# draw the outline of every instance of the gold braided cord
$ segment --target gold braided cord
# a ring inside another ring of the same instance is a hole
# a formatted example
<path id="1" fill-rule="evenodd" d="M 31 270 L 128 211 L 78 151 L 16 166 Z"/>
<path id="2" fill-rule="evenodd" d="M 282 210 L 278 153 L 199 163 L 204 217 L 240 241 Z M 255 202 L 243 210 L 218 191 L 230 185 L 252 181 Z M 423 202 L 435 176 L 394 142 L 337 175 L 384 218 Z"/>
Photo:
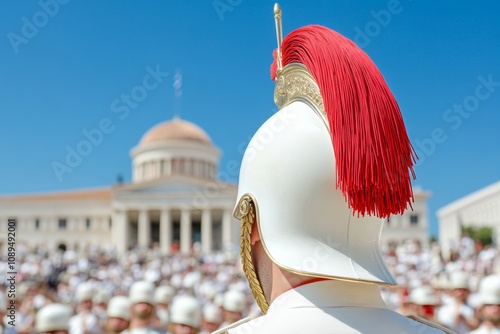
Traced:
<path id="1" fill-rule="evenodd" d="M 251 290 L 257 303 L 263 314 L 267 313 L 269 306 L 267 301 L 264 295 L 262 287 L 257 277 L 252 260 L 251 243 L 252 226 L 256 215 L 255 212 L 255 207 L 253 198 L 249 194 L 245 194 L 240 201 L 238 207 L 241 223 L 240 244 L 240 251 L 243 270 L 247 278 Z"/>

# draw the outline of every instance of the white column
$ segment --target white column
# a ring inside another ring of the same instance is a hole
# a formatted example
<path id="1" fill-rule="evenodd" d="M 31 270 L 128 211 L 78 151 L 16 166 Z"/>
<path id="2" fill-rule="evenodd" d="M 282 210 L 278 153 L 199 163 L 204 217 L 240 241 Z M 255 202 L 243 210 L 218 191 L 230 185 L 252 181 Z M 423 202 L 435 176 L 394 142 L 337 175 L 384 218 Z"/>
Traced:
<path id="1" fill-rule="evenodd" d="M 142 247 L 146 247 L 149 245 L 151 236 L 151 228 L 149 220 L 148 213 L 146 210 L 142 210 L 139 212 L 138 223 L 138 245 Z"/>
<path id="2" fill-rule="evenodd" d="M 127 251 L 129 235 L 129 229 L 127 215 L 126 211 L 120 210 L 113 214 L 112 225 L 112 241 L 114 246 L 115 246 L 118 253 L 122 254 Z"/>
<path id="3" fill-rule="evenodd" d="M 224 209 L 223 213 L 222 222 L 222 244 L 224 248 L 230 245 L 231 241 L 231 211 L 228 209 Z"/>
<path id="4" fill-rule="evenodd" d="M 201 228 L 201 243 L 203 253 L 207 253 L 211 252 L 212 248 L 212 224 L 211 213 L 210 209 L 205 209 L 202 211 Z"/>
<path id="5" fill-rule="evenodd" d="M 159 159 L 160 160 L 156 160 L 156 167 L 157 173 L 156 177 L 158 178 L 162 175 L 161 164 L 161 160 Z"/>
<path id="6" fill-rule="evenodd" d="M 160 217 L 160 249 L 162 254 L 166 254 L 170 253 L 172 238 L 172 225 L 170 217 L 170 211 L 167 209 L 162 209 Z"/>
<path id="7" fill-rule="evenodd" d="M 180 251 L 183 253 L 189 253 L 191 248 L 191 224 L 190 213 L 188 209 L 182 209 L 181 213 L 180 232 Z"/>
<path id="8" fill-rule="evenodd" d="M 172 173 L 172 162 L 171 158 L 168 158 L 165 162 L 165 175 L 171 175 Z"/>

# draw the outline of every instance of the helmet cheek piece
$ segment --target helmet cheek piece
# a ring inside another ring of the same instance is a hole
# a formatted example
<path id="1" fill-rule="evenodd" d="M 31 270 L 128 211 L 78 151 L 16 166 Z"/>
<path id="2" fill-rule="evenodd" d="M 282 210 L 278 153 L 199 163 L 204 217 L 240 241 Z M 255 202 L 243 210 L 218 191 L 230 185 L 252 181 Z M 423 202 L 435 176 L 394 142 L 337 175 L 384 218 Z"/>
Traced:
<path id="1" fill-rule="evenodd" d="M 235 218 L 241 221 L 240 244 L 240 253 L 243 270 L 249 282 L 249 285 L 256 301 L 263 314 L 267 313 L 269 306 L 268 302 L 265 297 L 260 281 L 258 279 L 253 262 L 252 257 L 251 238 L 254 221 L 258 223 L 259 216 L 257 203 L 255 198 L 252 194 L 246 193 L 241 198 L 236 206 L 233 214 Z"/>

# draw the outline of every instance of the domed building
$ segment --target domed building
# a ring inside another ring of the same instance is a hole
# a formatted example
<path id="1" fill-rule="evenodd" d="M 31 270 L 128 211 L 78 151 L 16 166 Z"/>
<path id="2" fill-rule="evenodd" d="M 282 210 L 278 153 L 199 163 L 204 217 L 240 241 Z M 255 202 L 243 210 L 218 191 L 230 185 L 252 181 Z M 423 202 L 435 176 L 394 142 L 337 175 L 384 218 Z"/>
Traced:
<path id="1" fill-rule="evenodd" d="M 17 222 L 18 241 L 31 245 L 45 245 L 52 249 L 62 247 L 78 251 L 92 245 L 101 246 L 112 244 L 120 253 L 135 246 L 148 247 L 156 243 L 164 254 L 178 251 L 188 253 L 196 243 L 205 252 L 224 249 L 239 240 L 239 225 L 231 216 L 236 199 L 237 191 L 236 185 L 222 182 L 217 177 L 221 152 L 212 142 L 208 134 L 197 125 L 179 118 L 175 118 L 156 125 L 147 131 L 130 153 L 132 160 L 132 182 L 107 188 L 31 195 L 0 197 L 0 219 L 15 218 Z M 0 244 L 0 249 L 6 246 Z"/>
<path id="2" fill-rule="evenodd" d="M 214 146 L 206 132 L 194 124 L 175 117 L 173 120 L 158 124 L 145 133 L 138 146 L 132 149 L 131 154 L 133 161 L 133 182 L 143 182 L 167 176 L 178 175 L 182 175 L 209 180 L 216 180 L 217 168 L 220 155 L 220 151 Z"/>

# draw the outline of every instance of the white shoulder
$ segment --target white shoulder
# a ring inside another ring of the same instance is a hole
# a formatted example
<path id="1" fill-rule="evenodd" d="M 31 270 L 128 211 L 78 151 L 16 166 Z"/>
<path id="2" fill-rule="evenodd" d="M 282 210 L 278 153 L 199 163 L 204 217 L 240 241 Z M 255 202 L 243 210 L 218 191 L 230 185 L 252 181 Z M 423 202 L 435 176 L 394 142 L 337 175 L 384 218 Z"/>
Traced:
<path id="1" fill-rule="evenodd" d="M 252 320 L 252 317 L 246 317 L 236 322 L 224 327 L 225 328 L 221 328 L 211 334 L 226 334 L 230 333 L 228 331 L 239 326 L 248 322 Z"/>
<path id="2" fill-rule="evenodd" d="M 455 332 L 443 326 L 441 326 L 425 319 L 417 316 L 415 315 L 409 315 L 407 317 L 413 320 L 426 325 L 430 327 L 432 327 L 442 331 L 447 334 L 456 334 Z"/>

